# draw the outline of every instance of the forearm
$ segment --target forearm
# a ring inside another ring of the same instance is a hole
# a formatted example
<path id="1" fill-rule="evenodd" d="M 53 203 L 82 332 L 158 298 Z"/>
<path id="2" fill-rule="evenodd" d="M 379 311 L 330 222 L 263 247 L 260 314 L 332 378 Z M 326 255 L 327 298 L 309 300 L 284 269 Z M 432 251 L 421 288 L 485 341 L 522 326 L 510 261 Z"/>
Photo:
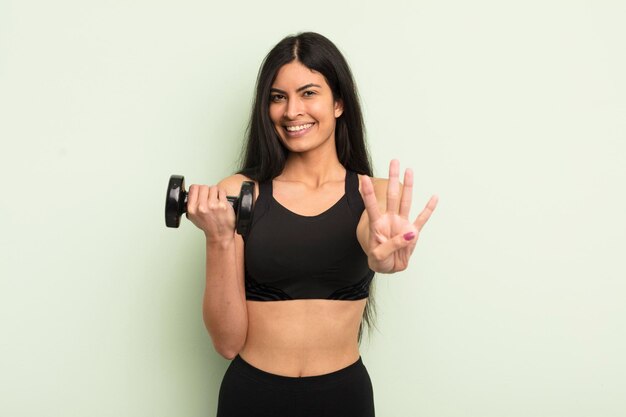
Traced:
<path id="1" fill-rule="evenodd" d="M 207 241 L 206 248 L 206 284 L 203 302 L 203 318 L 216 350 L 227 359 L 232 359 L 241 349 L 245 342 L 248 324 L 243 271 L 243 254 L 237 253 L 243 249 L 234 239 L 241 239 L 237 237 L 227 242 L 215 243 Z"/>

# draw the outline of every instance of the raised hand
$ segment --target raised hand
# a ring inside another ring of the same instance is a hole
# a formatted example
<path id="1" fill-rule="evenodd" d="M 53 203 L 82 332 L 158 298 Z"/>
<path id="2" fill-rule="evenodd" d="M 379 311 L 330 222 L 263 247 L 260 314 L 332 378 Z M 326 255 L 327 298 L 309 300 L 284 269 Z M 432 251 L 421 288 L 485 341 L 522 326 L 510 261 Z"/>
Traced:
<path id="1" fill-rule="evenodd" d="M 208 240 L 217 242 L 233 238 L 235 227 L 235 214 L 233 209 L 226 198 L 226 192 L 217 186 L 195 185 L 191 185 L 188 193 L 187 210 L 187 217 L 199 228 L 204 231 Z"/>
<path id="2" fill-rule="evenodd" d="M 409 168 L 404 172 L 403 187 L 400 186 L 399 177 L 400 168 L 398 160 L 392 160 L 389 169 L 389 179 L 387 184 L 386 201 L 381 205 L 386 206 L 384 213 L 380 208 L 371 179 L 366 176 L 362 177 L 361 186 L 361 191 L 369 222 L 365 246 L 370 268 L 376 272 L 391 273 L 406 269 L 417 242 L 421 230 L 437 206 L 438 196 L 432 196 L 422 211 L 412 223 L 409 219 L 411 205 L 413 182 L 413 173 Z"/>

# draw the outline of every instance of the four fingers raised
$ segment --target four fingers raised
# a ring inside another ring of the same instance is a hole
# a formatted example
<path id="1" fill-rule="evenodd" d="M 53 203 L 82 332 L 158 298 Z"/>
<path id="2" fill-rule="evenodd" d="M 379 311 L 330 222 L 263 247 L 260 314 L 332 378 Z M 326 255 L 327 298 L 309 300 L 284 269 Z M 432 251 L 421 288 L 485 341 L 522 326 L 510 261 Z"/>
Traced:
<path id="1" fill-rule="evenodd" d="M 361 179 L 361 192 L 370 223 L 370 238 L 373 245 L 369 247 L 368 254 L 372 267 L 380 268 L 379 272 L 393 272 L 402 270 L 408 266 L 408 262 L 421 230 L 436 208 L 438 201 L 438 196 L 432 196 L 424 208 L 412 224 L 409 219 L 414 183 L 414 175 L 411 169 L 405 169 L 402 186 L 399 181 L 400 169 L 399 160 L 391 160 L 389 168 L 389 178 L 387 182 L 386 197 L 386 209 L 381 214 L 371 178 L 365 176 Z"/>

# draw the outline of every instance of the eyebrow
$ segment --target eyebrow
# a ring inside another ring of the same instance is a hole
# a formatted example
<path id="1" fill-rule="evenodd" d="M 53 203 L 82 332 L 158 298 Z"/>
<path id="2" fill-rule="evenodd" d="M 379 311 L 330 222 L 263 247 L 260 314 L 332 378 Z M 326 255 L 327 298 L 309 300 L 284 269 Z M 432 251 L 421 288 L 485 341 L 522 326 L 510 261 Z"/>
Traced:
<path id="1" fill-rule="evenodd" d="M 312 87 L 322 88 L 321 86 L 313 83 L 310 83 L 300 87 L 296 90 L 296 92 L 300 92 L 304 90 L 308 89 Z M 274 92 L 284 94 L 288 94 L 284 91 L 276 88 L 272 88 L 271 87 L 270 92 Z"/>

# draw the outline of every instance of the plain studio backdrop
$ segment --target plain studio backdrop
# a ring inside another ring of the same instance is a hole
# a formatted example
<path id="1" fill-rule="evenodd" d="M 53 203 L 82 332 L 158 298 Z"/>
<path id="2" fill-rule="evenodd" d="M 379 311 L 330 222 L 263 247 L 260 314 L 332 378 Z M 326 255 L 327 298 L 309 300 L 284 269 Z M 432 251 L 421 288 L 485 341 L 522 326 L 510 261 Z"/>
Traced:
<path id="1" fill-rule="evenodd" d="M 422 233 L 409 269 L 393 276 L 376 275 L 377 327 L 362 344 L 363 359 L 372 376 L 378 416 L 481 417 L 614 417 L 626 415 L 626 63 L 626 4 L 622 1 L 437 1 L 335 2 L 148 0 L 88 1 L 0 0 L 0 166 L 2 181 L 0 219 L 0 416 L 193 417 L 214 416 L 219 384 L 228 362 L 215 353 L 202 323 L 201 304 L 204 281 L 204 242 L 202 233 L 185 219 L 179 229 L 166 229 L 163 217 L 166 184 L 170 174 L 184 174 L 189 183 L 215 183 L 235 170 L 248 118 L 258 66 L 269 49 L 286 35 L 309 30 L 325 34 L 345 53 L 359 86 L 376 176 L 386 177 L 389 159 L 396 158 L 416 172 L 413 215 L 417 214 L 432 193 L 440 195 L 440 206 Z"/>

